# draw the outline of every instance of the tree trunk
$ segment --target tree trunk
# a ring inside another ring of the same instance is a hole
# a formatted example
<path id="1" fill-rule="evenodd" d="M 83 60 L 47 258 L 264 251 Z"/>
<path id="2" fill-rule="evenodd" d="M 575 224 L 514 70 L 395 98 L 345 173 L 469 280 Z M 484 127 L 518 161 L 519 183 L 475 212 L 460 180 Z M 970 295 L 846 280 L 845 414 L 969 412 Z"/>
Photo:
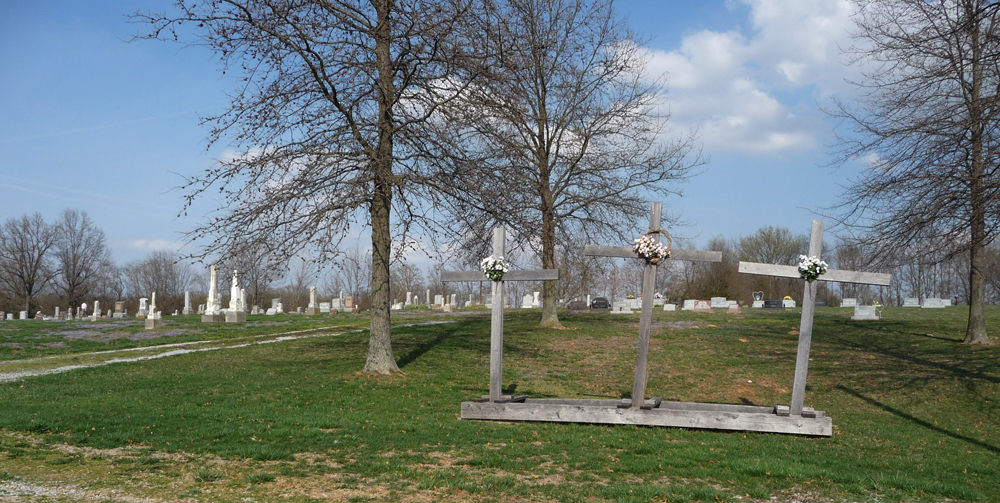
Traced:
<path id="1" fill-rule="evenodd" d="M 542 230 L 541 234 L 542 248 L 542 269 L 556 269 L 555 258 L 555 217 L 551 191 L 549 188 L 548 177 L 545 175 L 542 191 Z M 542 317 L 540 326 L 550 328 L 561 328 L 562 326 L 558 318 L 557 309 L 558 286 L 556 281 L 543 281 L 542 310 Z"/>
<path id="2" fill-rule="evenodd" d="M 372 243 L 371 300 L 371 324 L 368 356 L 364 370 L 371 373 L 388 374 L 399 371 L 392 352 L 391 343 L 390 298 L 390 277 L 389 270 L 391 251 L 390 217 L 391 213 L 393 148 L 392 137 L 393 120 L 391 105 L 395 92 L 390 46 L 390 35 L 389 14 L 392 0 L 374 2 L 378 11 L 378 25 L 376 29 L 376 64 L 379 77 L 379 116 L 378 120 L 379 136 L 377 148 L 372 164 L 374 173 L 371 206 Z"/>
<path id="3" fill-rule="evenodd" d="M 983 190 L 981 177 L 974 177 L 973 182 L 970 263 L 970 279 L 969 314 L 967 330 L 963 343 L 970 344 L 992 344 L 986 331 L 984 307 L 985 297 L 985 262 L 984 258 L 985 252 L 985 195 Z"/>

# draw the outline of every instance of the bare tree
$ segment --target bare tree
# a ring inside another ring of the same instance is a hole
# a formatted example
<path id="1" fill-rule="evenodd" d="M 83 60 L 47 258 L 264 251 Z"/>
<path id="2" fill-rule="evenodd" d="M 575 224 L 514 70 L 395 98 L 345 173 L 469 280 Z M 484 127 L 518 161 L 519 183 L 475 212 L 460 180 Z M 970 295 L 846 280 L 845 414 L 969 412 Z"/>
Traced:
<path id="1" fill-rule="evenodd" d="M 228 69 L 243 72 L 246 84 L 238 88 L 226 113 L 206 120 L 212 126 L 211 143 L 230 137 L 244 155 L 223 161 L 187 183 L 189 203 L 212 187 L 221 185 L 222 211 L 190 233 L 189 238 L 213 237 L 204 254 L 230 248 L 230 240 L 242 239 L 273 244 L 272 250 L 288 257 L 312 247 L 321 261 L 335 252 L 352 224 L 370 225 L 373 247 L 371 332 L 365 371 L 383 373 L 398 371 L 391 349 L 389 273 L 393 227 L 390 217 L 395 211 L 396 232 L 404 237 L 409 226 L 424 216 L 410 205 L 424 197 L 427 175 L 414 160 L 429 150 L 422 146 L 430 137 L 420 129 L 440 104 L 454 98 L 462 89 L 453 82 L 473 83 L 462 73 L 463 51 L 471 45 L 464 42 L 461 20 L 468 10 L 468 0 L 425 1 L 421 0 L 177 0 L 178 15 L 136 14 L 132 20 L 149 24 L 153 31 L 142 38 L 177 38 L 180 25 L 197 27 L 198 43 L 213 50 Z"/>
<path id="2" fill-rule="evenodd" d="M 970 310 L 964 343 L 990 344 L 983 310 L 985 250 L 1000 229 L 1000 43 L 1000 3 L 986 0 L 856 0 L 859 9 L 856 17 L 855 45 L 848 53 L 868 70 L 856 85 L 862 93 L 856 104 L 840 102 L 831 114 L 847 123 L 852 133 L 839 138 L 841 161 L 864 158 L 871 164 L 847 190 L 838 207 L 844 223 L 861 230 L 872 249 L 885 263 L 894 260 L 896 251 L 920 249 L 943 258 L 969 251 Z"/>
<path id="3" fill-rule="evenodd" d="M 443 111 L 449 127 L 445 133 L 460 143 L 453 147 L 465 153 L 467 162 L 456 162 L 455 175 L 440 179 L 450 197 L 445 200 L 461 223 L 458 235 L 488 238 L 490 227 L 505 225 L 515 246 L 533 249 L 545 269 L 556 269 L 557 235 L 580 235 L 629 240 L 631 231 L 648 215 L 648 197 L 654 194 L 666 196 L 678 193 L 675 182 L 687 177 L 690 169 L 702 162 L 700 155 L 693 155 L 693 134 L 671 142 L 662 142 L 667 117 L 661 114 L 662 78 L 651 82 L 645 77 L 646 57 L 622 19 L 617 16 L 612 0 L 488 0 L 478 21 L 489 72 L 483 85 L 470 87 L 459 102 Z M 556 310 L 558 287 L 554 282 L 544 282 L 541 326 L 559 326 Z M 485 244 L 468 250 L 485 256 Z M 576 248 L 583 243 L 565 243 Z"/>
<path id="4" fill-rule="evenodd" d="M 403 262 L 395 262 L 390 270 L 393 289 L 396 293 L 396 297 L 399 298 L 407 292 L 418 293 L 423 286 L 423 275 L 419 268 L 411 264 Z"/>
<path id="5" fill-rule="evenodd" d="M 282 276 L 283 270 L 276 257 L 264 244 L 241 243 L 221 261 L 221 269 L 227 271 L 238 270 L 240 285 L 247 290 L 249 306 L 262 305 L 262 295 L 269 290 L 274 282 Z"/>
<path id="6" fill-rule="evenodd" d="M 808 252 L 808 235 L 796 235 L 786 228 L 769 226 L 759 228 L 756 233 L 740 238 L 735 247 L 739 260 L 762 263 L 785 265 L 793 265 L 799 263 L 799 255 Z M 751 275 L 740 275 L 740 281 L 744 283 L 750 292 L 761 291 L 770 298 L 779 298 L 784 295 L 798 295 L 801 291 L 801 282 L 797 280 Z"/>
<path id="7" fill-rule="evenodd" d="M 95 294 L 102 282 L 102 275 L 109 273 L 114 266 L 110 251 L 107 247 L 104 232 L 92 222 L 86 212 L 72 209 L 67 209 L 62 212 L 60 219 L 55 225 L 57 236 L 54 252 L 56 262 L 59 267 L 59 274 L 55 280 L 55 285 L 61 296 L 67 300 L 70 306 L 77 305 L 86 298 Z"/>
<path id="8" fill-rule="evenodd" d="M 23 301 L 25 310 L 32 313 L 32 298 L 50 283 L 58 273 L 58 268 L 52 264 L 52 251 L 56 244 L 58 237 L 53 226 L 45 222 L 40 213 L 8 219 L 0 228 L 0 282 L 12 293 Z"/>
<path id="9" fill-rule="evenodd" d="M 193 278 L 193 273 L 191 268 L 187 263 L 180 262 L 176 254 L 165 250 L 153 251 L 146 259 L 131 262 L 124 267 L 124 274 L 129 285 L 129 289 L 135 296 L 145 296 L 156 292 L 160 298 L 181 296 L 191 283 Z"/>

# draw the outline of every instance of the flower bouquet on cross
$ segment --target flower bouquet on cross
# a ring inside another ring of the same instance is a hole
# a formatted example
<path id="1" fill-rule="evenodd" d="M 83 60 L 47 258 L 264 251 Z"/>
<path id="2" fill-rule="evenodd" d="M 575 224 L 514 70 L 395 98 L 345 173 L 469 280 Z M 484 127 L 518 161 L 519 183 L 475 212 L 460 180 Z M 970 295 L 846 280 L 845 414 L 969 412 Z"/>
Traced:
<path id="1" fill-rule="evenodd" d="M 502 281 L 503 275 L 511 269 L 510 263 L 506 262 L 502 256 L 498 257 L 489 256 L 481 261 L 481 267 L 486 275 L 493 281 Z"/>
<path id="2" fill-rule="evenodd" d="M 798 265 L 798 270 L 801 278 L 810 282 L 815 280 L 827 272 L 828 264 L 817 257 L 813 256 L 800 255 L 800 262 Z"/>
<path id="3" fill-rule="evenodd" d="M 661 229 L 657 229 L 648 231 L 639 238 L 634 240 L 633 250 L 639 257 L 644 259 L 651 264 L 656 264 L 662 260 L 670 257 L 671 243 L 671 239 L 668 233 Z M 666 247 L 654 237 L 654 234 L 663 234 L 667 239 Z"/>

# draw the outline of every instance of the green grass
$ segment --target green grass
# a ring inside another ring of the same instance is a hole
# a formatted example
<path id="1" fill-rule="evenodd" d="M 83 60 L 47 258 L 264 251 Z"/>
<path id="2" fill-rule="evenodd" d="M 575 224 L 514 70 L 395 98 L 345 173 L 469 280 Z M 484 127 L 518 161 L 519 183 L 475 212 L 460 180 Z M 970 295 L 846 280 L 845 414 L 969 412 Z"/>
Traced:
<path id="1" fill-rule="evenodd" d="M 393 350 L 405 375 L 377 377 L 359 373 L 367 352 L 367 334 L 360 333 L 198 353 L 149 361 L 96 367 L 0 385 L 0 459 L 9 477 L 41 477 L 39 470 L 65 470 L 87 479 L 103 464 L 125 459 L 109 484 L 132 490 L 127 481 L 140 476 L 149 487 L 179 491 L 177 477 L 188 477 L 203 501 L 228 501 L 249 495 L 261 501 L 331 499 L 349 501 L 464 500 L 501 501 L 705 501 L 746 499 L 888 501 L 1000 501 L 1000 377 L 995 348 L 961 346 L 966 308 L 937 310 L 887 308 L 880 322 L 851 322 L 849 310 L 819 309 L 816 316 L 806 404 L 827 412 L 835 424 L 832 438 L 601 425 L 459 421 L 460 402 L 487 393 L 489 318 L 485 315 L 446 317 L 454 323 L 394 329 Z M 798 311 L 768 312 L 746 310 L 744 315 L 655 312 L 647 394 L 673 400 L 769 405 L 789 402 L 797 339 Z M 569 330 L 538 329 L 538 312 L 511 310 L 505 320 L 505 391 L 537 397 L 620 398 L 631 393 L 638 319 L 605 314 L 560 316 Z M 235 337 L 242 331 L 218 323 L 204 337 Z M 1000 308 L 988 307 L 988 328 L 1000 326 Z"/>

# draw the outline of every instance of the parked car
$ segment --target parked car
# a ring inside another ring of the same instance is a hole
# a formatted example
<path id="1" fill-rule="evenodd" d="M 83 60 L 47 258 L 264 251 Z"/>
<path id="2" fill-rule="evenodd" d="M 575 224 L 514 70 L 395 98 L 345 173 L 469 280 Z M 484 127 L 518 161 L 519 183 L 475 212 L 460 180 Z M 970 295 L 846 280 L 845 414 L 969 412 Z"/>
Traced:
<path id="1" fill-rule="evenodd" d="M 599 310 L 610 311 L 611 309 L 611 305 L 607 298 L 601 297 L 597 297 L 592 300 L 591 305 L 591 310 Z"/>

